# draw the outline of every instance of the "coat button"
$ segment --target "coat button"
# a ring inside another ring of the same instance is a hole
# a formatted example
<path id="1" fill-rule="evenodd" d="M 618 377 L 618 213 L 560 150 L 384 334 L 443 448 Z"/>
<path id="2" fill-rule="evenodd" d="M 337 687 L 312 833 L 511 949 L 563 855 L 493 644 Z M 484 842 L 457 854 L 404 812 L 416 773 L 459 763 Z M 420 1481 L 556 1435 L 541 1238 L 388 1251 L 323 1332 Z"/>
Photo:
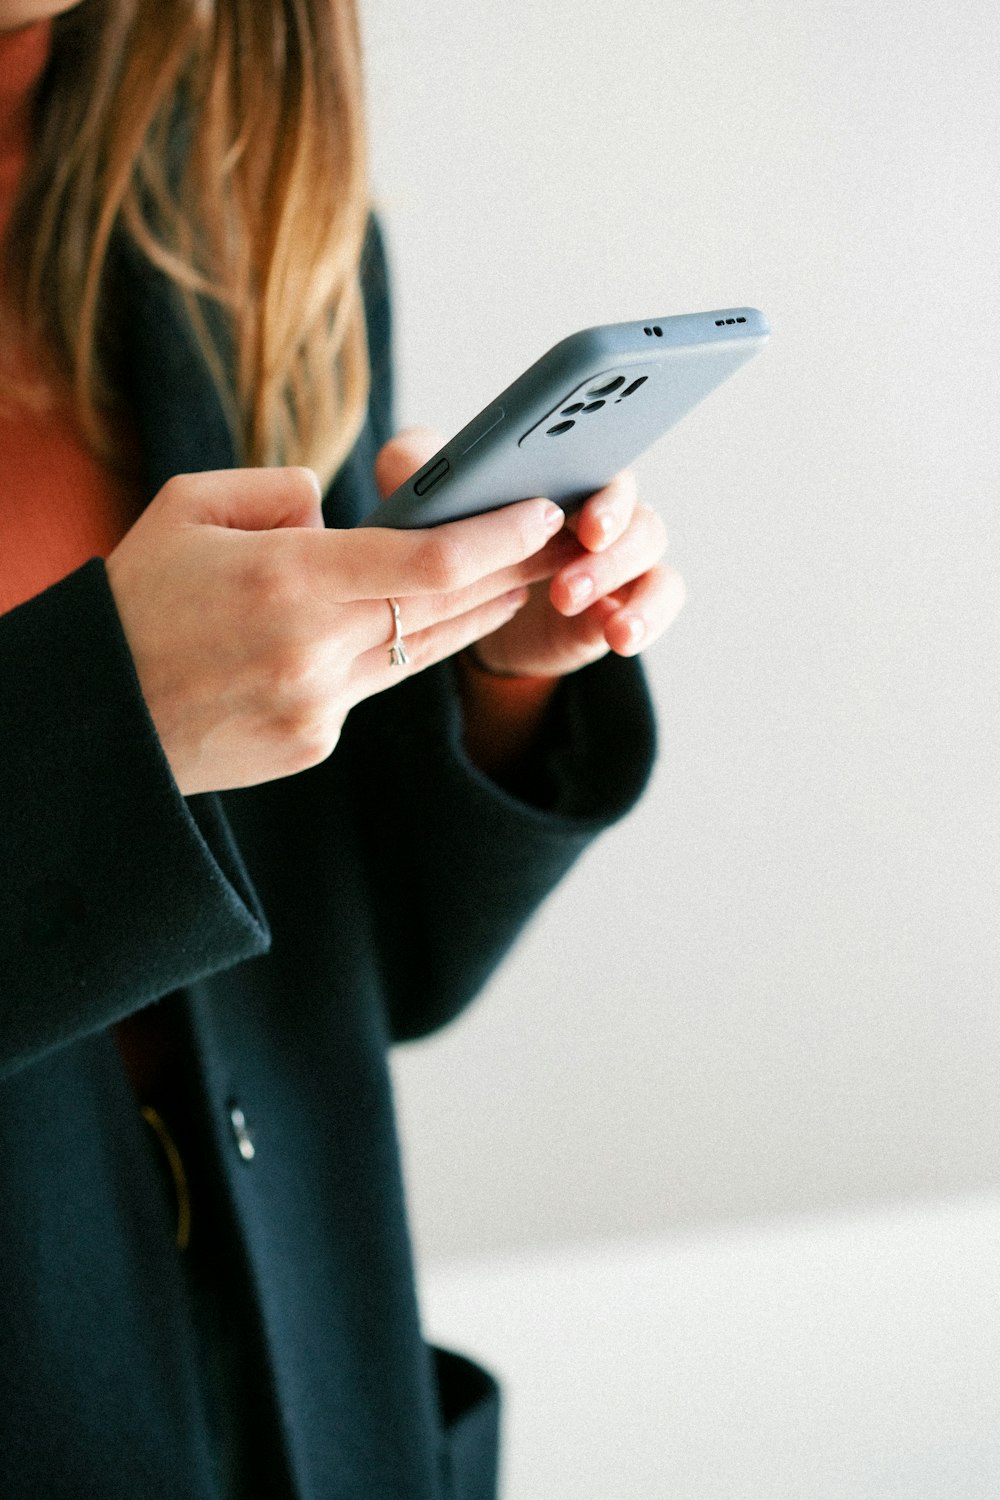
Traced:
<path id="1" fill-rule="evenodd" d="M 83 924 L 86 914 L 86 905 L 81 890 L 71 882 L 61 879 L 45 879 L 34 884 L 25 894 L 24 934 L 29 942 L 42 946 L 58 943 Z"/>
<path id="2" fill-rule="evenodd" d="M 251 1133 L 248 1127 L 243 1109 L 236 1102 L 231 1102 L 229 1106 L 229 1118 L 239 1153 L 243 1160 L 248 1162 L 254 1159 L 255 1149 Z"/>

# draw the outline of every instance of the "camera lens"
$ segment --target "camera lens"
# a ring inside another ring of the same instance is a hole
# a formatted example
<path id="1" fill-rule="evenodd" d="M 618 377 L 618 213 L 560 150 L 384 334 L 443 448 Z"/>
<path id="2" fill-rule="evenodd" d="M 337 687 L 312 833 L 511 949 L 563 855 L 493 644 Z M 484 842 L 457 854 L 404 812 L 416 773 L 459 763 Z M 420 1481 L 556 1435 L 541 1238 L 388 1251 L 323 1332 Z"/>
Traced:
<path id="1" fill-rule="evenodd" d="M 620 376 L 613 379 L 609 382 L 598 387 L 593 388 L 587 392 L 588 396 L 593 397 L 604 397 L 616 390 L 625 383 L 625 376 Z"/>

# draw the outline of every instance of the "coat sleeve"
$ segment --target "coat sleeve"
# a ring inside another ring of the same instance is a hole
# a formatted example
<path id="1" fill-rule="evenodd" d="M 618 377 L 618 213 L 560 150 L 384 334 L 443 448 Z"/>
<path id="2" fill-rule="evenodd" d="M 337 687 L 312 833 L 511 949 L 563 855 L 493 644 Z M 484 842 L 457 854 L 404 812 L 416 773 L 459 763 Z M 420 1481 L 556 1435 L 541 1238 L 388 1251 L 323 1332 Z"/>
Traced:
<path id="1" fill-rule="evenodd" d="M 268 928 L 214 797 L 181 797 L 147 711 L 101 559 L 95 559 L 0 619 L 0 979 L 0 1076 L 59 1046 L 100 1029 L 175 988 L 268 948 Z"/>
<path id="2" fill-rule="evenodd" d="M 365 830 L 361 847 L 391 1037 L 398 1041 L 422 1037 L 454 1019 L 476 995 L 544 899 L 593 839 L 633 808 L 648 779 L 654 756 L 654 721 L 644 678 L 637 663 L 609 657 L 562 682 L 539 753 L 549 793 L 541 806 L 511 796 L 471 764 L 464 751 L 457 694 L 448 664 L 430 669 L 351 712 L 338 751 L 341 773 L 349 776 L 358 825 Z"/>
<path id="3" fill-rule="evenodd" d="M 175 990 L 270 950 L 271 932 L 218 795 L 184 798 L 179 792 L 150 718 L 101 560 L 95 558 L 60 582 L 0 618 L 0 1076 L 112 1023 Z M 142 456 L 142 485 L 150 497 L 174 473 L 229 466 L 235 461 L 231 433 L 208 370 L 173 286 L 125 243 L 118 243 L 115 269 L 124 385 L 132 400 Z M 385 258 L 378 226 L 373 218 L 364 253 L 363 271 L 371 331 L 373 377 L 369 424 L 336 489 L 349 493 L 361 472 L 370 473 L 375 432 L 387 436 L 392 402 Z"/>

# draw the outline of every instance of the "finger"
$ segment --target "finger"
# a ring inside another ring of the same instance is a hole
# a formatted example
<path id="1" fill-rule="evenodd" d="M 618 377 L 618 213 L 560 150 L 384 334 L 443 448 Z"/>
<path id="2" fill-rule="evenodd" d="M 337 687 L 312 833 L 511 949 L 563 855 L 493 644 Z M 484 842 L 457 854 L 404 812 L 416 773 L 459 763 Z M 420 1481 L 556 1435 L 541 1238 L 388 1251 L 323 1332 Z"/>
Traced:
<path id="1" fill-rule="evenodd" d="M 597 600 L 645 573 L 659 562 L 667 545 L 666 530 L 660 517 L 647 506 L 639 504 L 634 510 L 631 522 L 625 534 L 603 552 L 592 553 L 567 565 L 554 576 L 550 589 L 550 599 L 556 609 L 568 616 L 579 614 Z"/>
<path id="2" fill-rule="evenodd" d="M 295 559 L 313 596 L 343 603 L 357 600 L 453 593 L 537 554 L 566 520 L 560 508 L 546 499 L 530 499 L 473 517 L 426 529 L 402 530 L 372 527 L 327 531 L 313 536 L 294 536 Z"/>
<path id="3" fill-rule="evenodd" d="M 408 660 L 405 666 L 390 664 L 388 646 L 383 644 L 358 657 L 354 662 L 351 673 L 359 697 L 373 694 L 393 685 L 401 679 L 445 659 L 507 623 L 527 601 L 528 589 L 518 589 L 456 617 L 416 632 L 404 632 L 403 637 Z"/>
<path id="4" fill-rule="evenodd" d="M 609 615 L 604 624 L 604 637 L 611 649 L 621 656 L 631 656 L 652 643 L 670 627 L 683 607 L 686 597 L 686 587 L 682 576 L 672 567 L 658 566 L 634 581 L 626 592 L 622 606 Z"/>
<path id="5" fill-rule="evenodd" d="M 428 427 L 411 427 L 398 433 L 381 448 L 376 458 L 374 468 L 376 483 L 382 499 L 387 498 L 404 483 L 443 446 L 444 440 L 438 432 Z"/>
<path id="6" fill-rule="evenodd" d="M 524 561 L 490 574 L 466 587 L 446 593 L 392 596 L 400 601 L 404 632 L 414 634 L 435 624 L 457 617 L 520 588 L 551 578 L 560 565 L 578 556 L 580 551 L 572 537 L 560 532 L 539 551 Z M 350 628 L 350 644 L 358 651 L 389 641 L 394 627 L 391 612 L 385 598 L 357 602 L 353 608 Z"/>
<path id="7" fill-rule="evenodd" d="M 633 470 L 624 470 L 613 478 L 608 484 L 587 499 L 575 517 L 573 528 L 581 544 L 591 552 L 603 551 L 624 534 L 630 525 L 638 500 L 637 481 Z"/>

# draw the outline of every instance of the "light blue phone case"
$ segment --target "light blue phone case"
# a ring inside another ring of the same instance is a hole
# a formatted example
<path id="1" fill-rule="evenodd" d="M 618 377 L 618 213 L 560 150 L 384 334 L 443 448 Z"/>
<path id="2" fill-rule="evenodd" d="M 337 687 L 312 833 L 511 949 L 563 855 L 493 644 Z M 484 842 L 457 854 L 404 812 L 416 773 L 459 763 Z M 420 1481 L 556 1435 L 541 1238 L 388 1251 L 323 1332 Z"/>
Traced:
<path id="1" fill-rule="evenodd" d="M 763 347 L 770 331 L 766 317 L 754 308 L 740 308 L 595 327 L 578 332 L 559 342 L 452 438 L 434 457 L 359 524 L 404 528 L 434 526 L 526 498 L 547 496 L 568 510 L 593 494 Z"/>

